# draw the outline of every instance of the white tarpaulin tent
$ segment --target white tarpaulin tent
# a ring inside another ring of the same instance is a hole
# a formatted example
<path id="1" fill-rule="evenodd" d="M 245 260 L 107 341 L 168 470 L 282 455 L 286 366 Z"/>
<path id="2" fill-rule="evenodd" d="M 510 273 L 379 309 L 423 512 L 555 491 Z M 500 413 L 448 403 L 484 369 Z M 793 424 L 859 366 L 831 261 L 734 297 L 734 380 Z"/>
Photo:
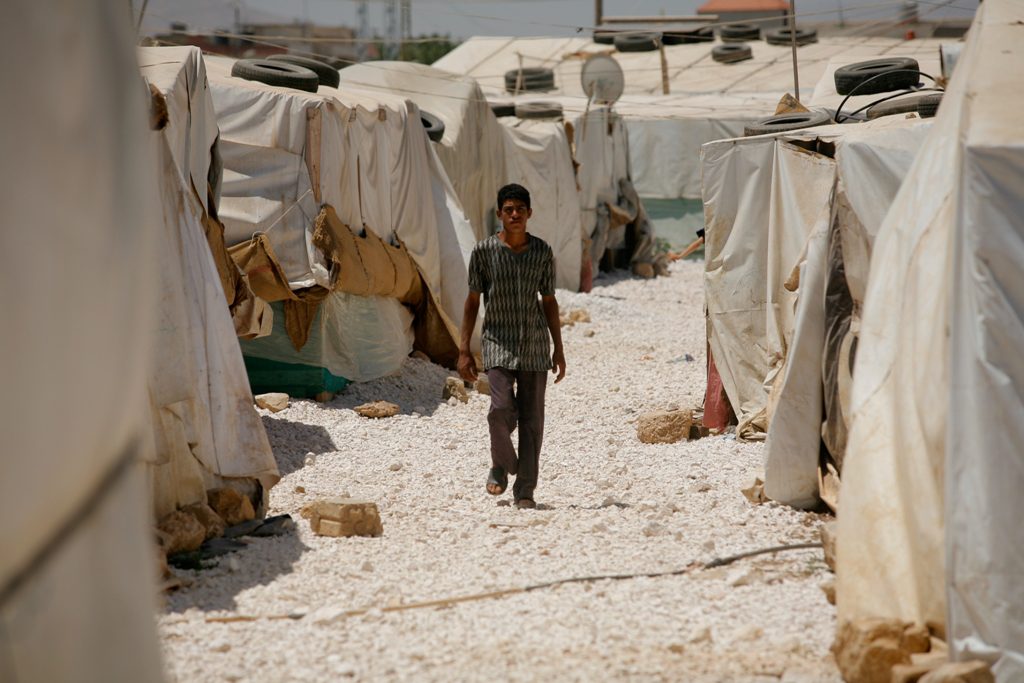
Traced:
<path id="1" fill-rule="evenodd" d="M 813 128 L 782 134 L 713 142 L 703 146 L 704 203 L 707 228 L 705 288 L 709 326 L 709 343 L 726 392 L 740 422 L 740 434 L 751 439 L 769 428 L 769 392 L 783 397 L 770 438 L 769 453 L 779 453 L 789 480 L 792 460 L 814 462 L 814 466 L 786 487 L 768 495 L 792 504 L 811 504 L 817 491 L 816 473 L 820 432 L 822 366 L 829 236 L 837 204 L 851 209 L 840 217 L 843 248 L 853 301 L 862 301 L 870 245 L 881 219 L 930 124 L 894 115 L 859 124 Z M 769 476 L 773 487 L 780 478 Z M 770 457 L 768 471 L 776 460 Z"/>
<path id="2" fill-rule="evenodd" d="M 466 293 L 466 260 L 473 243 L 472 230 L 419 121 L 418 111 L 404 99 L 382 93 L 371 96 L 322 87 L 317 95 L 231 77 L 232 59 L 207 57 L 207 68 L 221 132 L 224 173 L 221 208 L 228 244 L 242 244 L 263 233 L 269 241 L 291 289 L 332 288 L 332 275 L 324 254 L 313 242 L 314 221 L 323 206 L 330 206 L 345 225 L 356 231 L 368 230 L 390 245 L 400 242 L 414 260 L 450 336 L 456 340 Z M 275 360 L 308 362 L 354 381 L 368 380 L 396 371 L 413 346 L 412 313 L 395 298 L 377 296 L 356 298 L 341 292 L 330 292 L 318 307 L 311 334 L 321 336 L 312 358 L 300 358 L 276 337 L 245 343 L 246 352 Z"/>
<path id="3" fill-rule="evenodd" d="M 837 563 L 837 609 L 840 622 L 866 615 L 944 624 L 955 659 L 978 657 L 989 660 L 999 682 L 1024 680 L 1024 532 L 1020 491 L 1024 490 L 1024 364 L 1019 360 L 1024 343 L 1024 283 L 1020 265 L 1024 259 L 1024 129 L 1021 125 L 1024 15 L 1020 2 L 992 0 L 981 5 L 933 127 L 880 230 L 871 265 L 853 385 L 853 422 L 849 437 L 838 518 Z"/>
<path id="4" fill-rule="evenodd" d="M 250 490 L 249 480 L 259 480 L 265 493 L 280 477 L 263 425 L 255 408 L 235 331 L 203 226 L 203 207 L 200 196 L 187 182 L 202 182 L 205 190 L 215 131 L 201 55 L 196 48 L 143 48 L 140 54 L 143 75 L 161 90 L 167 87 L 168 121 L 160 133 L 163 141 L 155 174 L 159 177 L 163 227 L 159 234 L 159 301 L 155 328 L 156 352 L 148 380 L 155 461 L 150 468 L 153 503 L 158 517 L 185 506 L 206 500 L 206 490 L 234 484 Z M 182 84 L 200 84 L 198 93 L 187 87 L 182 95 Z M 196 130 L 190 124 L 201 121 Z"/>
<path id="5" fill-rule="evenodd" d="M 479 87 L 473 79 L 419 64 L 396 62 L 372 62 L 348 67 L 340 71 L 343 92 L 360 89 L 375 93 L 383 91 L 406 97 L 424 110 L 438 117 L 445 125 L 444 137 L 435 147 L 448 176 L 471 220 L 477 241 L 487 237 L 496 220 L 494 214 L 498 188 L 512 182 L 524 185 L 530 192 L 534 213 L 530 221 L 530 232 L 543 239 L 553 248 L 556 264 L 556 285 L 561 288 L 579 290 L 582 248 L 580 206 L 570 149 L 564 127 L 550 122 L 535 122 L 513 129 L 503 126 L 491 111 Z"/>
<path id="6" fill-rule="evenodd" d="M 791 48 L 752 41 L 752 60 L 726 65 L 711 60 L 710 52 L 716 43 L 665 46 L 670 94 L 663 94 L 660 52 L 618 53 L 612 46 L 597 44 L 586 38 L 525 38 L 479 37 L 469 39 L 435 63 L 435 67 L 475 77 L 489 100 L 512 100 L 504 88 L 504 73 L 519 66 L 551 68 L 555 74 L 555 91 L 517 96 L 516 101 L 551 100 L 561 102 L 569 120 L 585 111 L 587 102 L 580 83 L 580 70 L 587 55 L 612 52 L 625 73 L 625 92 L 614 108 L 626 120 L 633 180 L 641 198 L 701 198 L 699 150 L 703 143 L 742 135 L 744 125 L 774 112 L 781 95 L 793 91 Z M 821 37 L 819 42 L 798 48 L 801 97 L 806 100 L 833 60 L 856 61 L 885 55 L 938 57 L 939 39 L 905 40 L 865 36 Z"/>
<path id="7" fill-rule="evenodd" d="M 131 44 L 134 35 L 123 4 L 46 0 L 16 0 L 0 4 L 0 53 L 7 64 L 22 63 L 30 53 L 32 68 L 8 68 L 0 72 L 0 89 L 5 94 L 0 163 L 0 307 L 6 332 L 1 366 L 0 431 L 3 436 L 0 521 L 0 680 L 21 683 L 140 681 L 163 680 L 153 617 L 156 604 L 152 518 L 139 456 L 146 416 L 146 377 L 152 351 L 157 259 L 154 240 L 163 228 L 155 186 L 154 135 L 145 130 L 148 95 L 137 70 Z"/>

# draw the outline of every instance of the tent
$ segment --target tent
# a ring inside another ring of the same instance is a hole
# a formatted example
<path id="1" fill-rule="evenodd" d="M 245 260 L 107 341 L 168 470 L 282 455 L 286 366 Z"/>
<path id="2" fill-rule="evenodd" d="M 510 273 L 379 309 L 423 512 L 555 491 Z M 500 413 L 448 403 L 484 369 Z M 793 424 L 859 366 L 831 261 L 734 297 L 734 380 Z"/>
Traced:
<path id="1" fill-rule="evenodd" d="M 255 408 L 236 333 L 204 224 L 216 209 L 213 197 L 205 193 L 207 205 L 195 188 L 196 181 L 207 185 L 216 131 L 202 58 L 197 48 L 179 48 L 141 48 L 140 71 L 167 104 L 167 120 L 160 132 L 161 143 L 155 172 L 159 180 L 162 220 L 159 269 L 160 294 L 155 331 L 157 353 L 150 369 L 149 386 L 154 461 L 150 466 L 151 493 L 158 517 L 190 504 L 206 501 L 206 490 L 230 485 L 260 500 L 280 477 L 263 425 Z M 232 261 L 221 259 L 224 265 L 234 269 Z"/>
<path id="2" fill-rule="evenodd" d="M 0 53 L 10 65 L 32 54 L 32 68 L 9 68 L 0 73 L 5 106 L 0 142 L 0 203 L 4 208 L 0 238 L 0 303 L 6 332 L 0 374 L 3 378 L 0 423 L 3 440 L 0 503 L 0 680 L 22 683 L 132 681 L 161 681 L 163 676 L 153 616 L 156 606 L 152 519 L 141 460 L 146 417 L 146 378 L 151 358 L 158 261 L 155 241 L 162 228 L 155 178 L 154 135 L 145 130 L 147 94 L 138 74 L 131 46 L 134 34 L 123 4 L 16 0 L 0 5 Z M 40 75 L 60 74 L 59 83 Z"/>
<path id="3" fill-rule="evenodd" d="M 472 230 L 420 122 L 418 111 L 403 98 L 381 94 L 370 96 L 323 87 L 316 94 L 272 86 L 231 76 L 232 59 L 207 57 L 207 71 L 220 127 L 224 174 L 220 212 L 228 245 L 246 272 L 261 274 L 252 287 L 283 311 L 285 320 L 274 323 L 279 333 L 242 343 L 246 356 L 328 369 L 331 374 L 354 381 L 371 380 L 397 370 L 416 343 L 438 360 L 454 360 L 466 289 L 466 262 L 474 241 Z M 426 288 L 422 302 L 403 306 L 394 272 L 411 259 Z M 347 254 L 356 253 L 357 267 L 341 268 Z M 423 309 L 414 330 L 413 306 Z M 347 243 L 351 252 L 339 251 Z"/>
<path id="4" fill-rule="evenodd" d="M 705 284 L 710 348 L 728 398 L 740 421 L 739 434 L 750 439 L 769 433 L 769 455 L 777 448 L 789 457 L 813 463 L 809 473 L 812 492 L 800 485 L 801 494 L 775 492 L 781 501 L 804 505 L 816 502 L 818 448 L 822 410 L 822 378 L 827 315 L 825 298 L 827 279 L 848 283 L 853 311 L 859 311 L 867 272 L 870 247 L 884 213 L 931 125 L 927 120 L 890 116 L 859 124 L 818 127 L 774 135 L 709 142 L 702 151 L 707 237 L 705 260 Z M 838 257 L 829 260 L 829 246 L 835 241 Z M 834 267 L 846 269 L 831 276 Z"/>
<path id="5" fill-rule="evenodd" d="M 400 62 L 371 62 L 348 67 L 340 71 L 344 91 L 388 92 L 410 99 L 422 110 L 439 117 L 445 126 L 444 136 L 434 147 L 471 221 L 477 241 L 491 235 L 495 228 L 495 202 L 498 189 L 509 182 L 521 183 L 530 191 L 534 211 L 529 231 L 552 245 L 556 262 L 556 287 L 579 290 L 582 243 L 580 208 L 572 155 L 566 132 L 560 124 L 545 121 L 514 129 L 502 126 L 494 115 L 474 80 L 424 65 Z"/>
<path id="6" fill-rule="evenodd" d="M 955 659 L 988 659 L 999 682 L 1024 680 L 1024 532 L 1019 522 L 1024 475 L 1020 444 L 1024 443 L 1024 370 L 1019 357 L 1024 344 L 1024 287 L 1020 274 L 1024 229 L 1024 130 L 1019 123 L 1024 94 L 1018 84 L 1024 58 L 1018 47 L 1024 39 L 1024 13 L 1018 2 L 993 0 L 980 6 L 933 126 L 880 229 L 871 262 L 852 389 L 852 418 L 838 512 L 837 561 L 837 607 L 839 623 L 865 616 L 891 617 L 943 627 Z"/>

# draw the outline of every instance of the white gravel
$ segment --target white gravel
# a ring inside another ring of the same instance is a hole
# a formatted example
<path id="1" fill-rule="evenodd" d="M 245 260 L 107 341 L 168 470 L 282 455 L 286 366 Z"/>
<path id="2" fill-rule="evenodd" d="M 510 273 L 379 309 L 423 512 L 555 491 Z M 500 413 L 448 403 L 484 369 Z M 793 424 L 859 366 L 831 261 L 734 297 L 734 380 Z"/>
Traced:
<path id="1" fill-rule="evenodd" d="M 169 679 L 179 681 L 492 680 L 840 681 L 829 651 L 835 616 L 818 584 L 830 577 L 819 550 L 793 551 L 681 576 L 574 584 L 448 607 L 383 613 L 385 607 L 511 588 L 573 576 L 661 571 L 765 546 L 816 540 L 821 517 L 776 505 L 750 505 L 739 491 L 760 467 L 763 445 L 739 443 L 730 434 L 670 445 L 643 445 L 634 436 L 637 415 L 656 408 L 700 406 L 704 387 L 705 335 L 700 264 L 673 264 L 671 277 L 652 280 L 602 277 L 591 294 L 557 293 L 563 310 L 586 307 L 593 321 L 563 328 L 569 372 L 560 385 L 549 384 L 547 422 L 537 499 L 542 509 L 520 512 L 483 491 L 489 460 L 485 414 L 489 398 L 472 392 L 468 405 L 440 400 L 447 370 L 412 358 L 399 375 L 352 387 L 327 405 L 297 399 L 281 414 L 261 411 L 284 477 L 271 493 L 271 514 L 287 512 L 298 521 L 298 531 L 287 537 L 260 539 L 211 570 L 178 573 L 193 585 L 170 596 L 159 622 Z M 383 521 L 383 538 L 317 538 L 298 514 L 303 504 L 319 497 L 349 495 L 378 502 Z M 351 407 L 377 398 L 394 402 L 403 410 L 394 418 L 373 421 L 356 416 Z M 302 617 L 212 624 L 209 617 L 290 615 Z M 366 608 L 367 614 L 345 617 L 343 611 Z"/>

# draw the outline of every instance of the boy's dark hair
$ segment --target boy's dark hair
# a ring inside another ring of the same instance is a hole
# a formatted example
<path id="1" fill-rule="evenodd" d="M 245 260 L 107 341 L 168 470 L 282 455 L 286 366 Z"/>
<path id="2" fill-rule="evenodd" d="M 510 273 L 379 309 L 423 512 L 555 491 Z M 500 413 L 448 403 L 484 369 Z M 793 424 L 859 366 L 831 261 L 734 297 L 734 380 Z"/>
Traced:
<path id="1" fill-rule="evenodd" d="M 518 200 L 523 202 L 528 209 L 531 208 L 531 203 L 529 191 L 521 185 L 512 183 L 504 186 L 498 191 L 497 206 L 499 210 L 507 200 Z"/>

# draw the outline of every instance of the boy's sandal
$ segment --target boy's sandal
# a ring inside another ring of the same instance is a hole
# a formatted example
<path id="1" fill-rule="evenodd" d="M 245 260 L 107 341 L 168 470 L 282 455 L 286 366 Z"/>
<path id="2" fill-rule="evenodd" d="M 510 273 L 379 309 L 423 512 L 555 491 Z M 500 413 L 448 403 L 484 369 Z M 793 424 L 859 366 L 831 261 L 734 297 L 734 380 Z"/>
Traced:
<path id="1" fill-rule="evenodd" d="M 508 476 L 504 469 L 499 467 L 491 467 L 487 480 L 487 492 L 493 495 L 499 495 L 505 492 L 508 482 Z M 497 487 L 498 490 L 492 490 L 492 487 Z"/>
<path id="2" fill-rule="evenodd" d="M 529 498 L 522 498 L 515 501 L 515 506 L 519 509 L 532 509 L 536 508 L 536 504 L 534 500 Z"/>

